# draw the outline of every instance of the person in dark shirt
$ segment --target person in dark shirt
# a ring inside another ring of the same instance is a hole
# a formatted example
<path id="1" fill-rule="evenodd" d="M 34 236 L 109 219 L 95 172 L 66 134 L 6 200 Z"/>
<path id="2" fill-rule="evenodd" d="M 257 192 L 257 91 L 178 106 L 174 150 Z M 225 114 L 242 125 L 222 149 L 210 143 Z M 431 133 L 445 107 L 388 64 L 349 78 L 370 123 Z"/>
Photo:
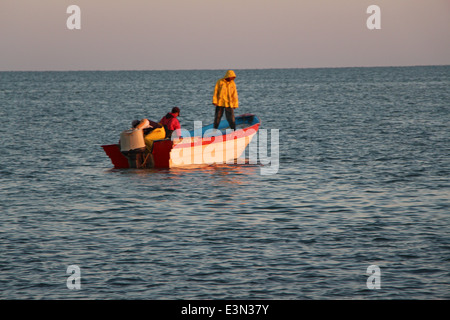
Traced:
<path id="1" fill-rule="evenodd" d="M 164 127 L 166 135 L 166 138 L 171 138 L 173 132 L 176 131 L 176 134 L 179 139 L 181 136 L 181 126 L 178 119 L 177 118 L 180 114 L 180 110 L 178 107 L 174 107 L 171 112 L 167 113 L 160 121 L 159 123 Z"/>

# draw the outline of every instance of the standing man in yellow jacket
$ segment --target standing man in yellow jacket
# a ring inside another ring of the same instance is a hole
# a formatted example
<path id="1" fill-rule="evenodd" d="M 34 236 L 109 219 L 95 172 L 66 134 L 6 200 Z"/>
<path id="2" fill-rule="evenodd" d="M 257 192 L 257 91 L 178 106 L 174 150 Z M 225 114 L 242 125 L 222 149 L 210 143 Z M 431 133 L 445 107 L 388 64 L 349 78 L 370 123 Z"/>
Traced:
<path id="1" fill-rule="evenodd" d="M 236 76 L 233 70 L 227 70 L 225 77 L 217 81 L 214 92 L 213 99 L 212 103 L 216 106 L 214 122 L 214 128 L 217 129 L 218 127 L 224 111 L 225 110 L 227 120 L 229 124 L 231 129 L 235 130 L 235 122 L 234 109 L 238 108 L 238 96 L 236 86 L 234 80 Z"/>

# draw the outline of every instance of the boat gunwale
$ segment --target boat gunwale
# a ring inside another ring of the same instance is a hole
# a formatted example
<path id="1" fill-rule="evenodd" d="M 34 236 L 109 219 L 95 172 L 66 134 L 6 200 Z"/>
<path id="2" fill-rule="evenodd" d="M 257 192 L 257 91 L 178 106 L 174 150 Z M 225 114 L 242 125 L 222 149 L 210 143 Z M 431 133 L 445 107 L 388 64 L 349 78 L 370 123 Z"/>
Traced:
<path id="1" fill-rule="evenodd" d="M 184 148 L 188 148 L 216 143 L 220 143 L 228 141 L 247 137 L 255 134 L 258 130 L 261 123 L 260 119 L 256 115 L 252 114 L 243 114 L 235 118 L 243 119 L 247 118 L 254 117 L 253 121 L 249 123 L 248 127 L 238 129 L 231 132 L 220 135 L 214 136 L 203 137 L 203 135 L 208 127 L 213 126 L 211 125 L 202 128 L 202 137 L 196 136 L 186 138 L 191 140 L 187 142 L 183 142 L 183 138 L 179 143 L 173 145 L 173 149 Z M 192 139 L 196 139 L 193 142 Z M 222 120 L 223 122 L 227 120 Z M 195 131 L 190 131 L 191 133 Z"/>

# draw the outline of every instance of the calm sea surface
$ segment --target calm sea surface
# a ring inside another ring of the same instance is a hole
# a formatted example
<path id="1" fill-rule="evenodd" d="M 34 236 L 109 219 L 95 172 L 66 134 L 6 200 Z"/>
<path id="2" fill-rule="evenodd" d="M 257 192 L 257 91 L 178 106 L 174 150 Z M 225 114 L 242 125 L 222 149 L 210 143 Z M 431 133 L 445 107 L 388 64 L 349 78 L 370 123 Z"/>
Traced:
<path id="1" fill-rule="evenodd" d="M 40 72 L 0 72 L 0 160 L 0 299 L 450 299 L 450 66 L 437 67 L 262 70 L 236 70 L 240 106 L 238 113 L 256 113 L 262 120 L 261 129 L 267 129 L 269 153 L 271 149 L 271 129 L 279 129 L 279 169 L 271 175 L 261 175 L 262 164 L 215 165 L 196 169 L 152 170 L 115 170 L 100 145 L 117 143 L 120 132 L 129 127 L 132 120 L 146 117 L 157 121 L 175 105 L 181 108 L 180 120 L 183 128 L 193 129 L 195 119 L 211 124 L 214 112 L 211 97 L 215 82 L 226 71 Z M 367 286 L 367 268 L 372 265 L 380 267 L 381 289 L 371 290 Z M 77 265 L 81 272 L 81 289 L 69 291 L 67 267 Z"/>

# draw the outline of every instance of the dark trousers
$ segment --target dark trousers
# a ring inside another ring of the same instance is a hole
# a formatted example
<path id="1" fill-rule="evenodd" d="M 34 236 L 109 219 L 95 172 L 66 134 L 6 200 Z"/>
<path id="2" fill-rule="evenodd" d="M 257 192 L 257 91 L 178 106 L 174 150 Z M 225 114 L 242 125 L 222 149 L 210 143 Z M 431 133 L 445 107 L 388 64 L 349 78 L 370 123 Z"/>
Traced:
<path id="1" fill-rule="evenodd" d="M 214 128 L 217 129 L 219 125 L 221 119 L 223 115 L 224 110 L 225 110 L 226 118 L 229 124 L 231 129 L 235 130 L 235 122 L 234 109 L 232 108 L 228 108 L 216 106 L 215 113 L 214 124 Z"/>

